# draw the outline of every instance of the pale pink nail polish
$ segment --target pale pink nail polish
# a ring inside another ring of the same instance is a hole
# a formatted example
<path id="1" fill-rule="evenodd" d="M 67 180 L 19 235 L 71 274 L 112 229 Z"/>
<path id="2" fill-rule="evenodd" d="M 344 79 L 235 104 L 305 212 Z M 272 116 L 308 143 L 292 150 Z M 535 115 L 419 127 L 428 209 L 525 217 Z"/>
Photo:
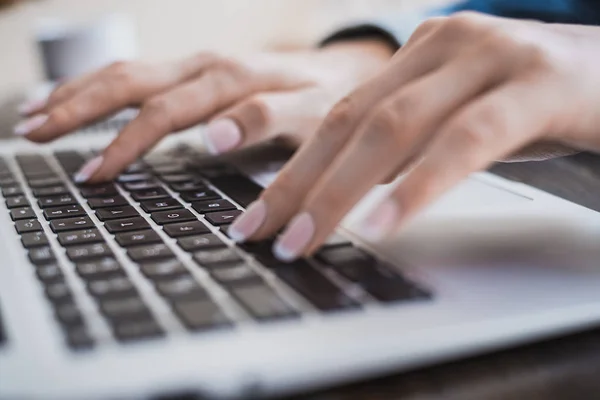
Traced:
<path id="1" fill-rule="evenodd" d="M 400 217 L 400 209 L 398 203 L 392 199 L 387 199 L 376 208 L 363 222 L 360 232 L 367 240 L 378 241 L 384 238 L 392 232 Z"/>
<path id="2" fill-rule="evenodd" d="M 208 151 L 212 154 L 217 155 L 234 149 L 241 143 L 242 135 L 240 128 L 232 119 L 219 119 L 210 123 L 203 132 L 203 139 Z"/>
<path id="3" fill-rule="evenodd" d="M 23 102 L 18 108 L 18 112 L 23 116 L 29 115 L 39 111 L 45 107 L 47 103 L 47 98 L 41 99 L 34 99 Z"/>
<path id="4" fill-rule="evenodd" d="M 240 216 L 229 228 L 228 233 L 230 237 L 233 241 L 238 243 L 243 242 L 249 237 L 257 231 L 264 222 L 266 218 L 267 210 L 266 203 L 262 200 L 258 200 L 250 205 L 245 213 Z"/>
<path id="5" fill-rule="evenodd" d="M 104 158 L 103 156 L 98 156 L 88 161 L 75 175 L 73 179 L 77 183 L 81 183 L 85 182 L 90 179 L 91 176 L 99 169 L 103 162 Z"/>
<path id="6" fill-rule="evenodd" d="M 274 255 L 280 260 L 288 262 L 292 261 L 299 257 L 310 242 L 314 235 L 315 231 L 315 224 L 312 217 L 309 213 L 305 212 L 296 216 L 282 235 L 276 242 L 273 248 Z"/>
<path id="7" fill-rule="evenodd" d="M 35 130 L 40 128 L 48 119 L 48 115 L 40 114 L 42 115 L 37 115 L 23 121 L 18 124 L 14 127 L 14 134 L 22 136 L 26 135 Z"/>

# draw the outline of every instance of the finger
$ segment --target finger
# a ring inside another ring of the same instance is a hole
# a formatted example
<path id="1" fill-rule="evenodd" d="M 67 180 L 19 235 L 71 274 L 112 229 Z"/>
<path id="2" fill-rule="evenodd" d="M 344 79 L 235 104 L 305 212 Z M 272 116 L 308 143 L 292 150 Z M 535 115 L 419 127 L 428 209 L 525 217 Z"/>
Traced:
<path id="1" fill-rule="evenodd" d="M 175 65 L 150 66 L 132 63 L 116 63 L 102 72 L 70 88 L 64 88 L 68 92 L 62 95 L 66 98 L 61 102 L 57 101 L 50 107 L 46 107 L 46 113 L 36 115 L 15 128 L 15 133 L 27 136 L 30 140 L 38 142 L 47 142 L 84 125 L 111 114 L 127 106 L 138 104 L 149 97 L 166 90 L 200 72 L 210 64 L 211 58 L 198 56 Z M 69 91 L 75 91 L 68 97 Z"/>
<path id="2" fill-rule="evenodd" d="M 310 88 L 295 91 L 268 93 L 262 93 L 254 95 L 229 109 L 224 111 L 209 124 L 203 132 L 205 145 L 212 154 L 219 154 L 250 145 L 262 141 L 274 138 L 283 133 L 294 136 L 298 141 L 300 136 L 314 131 L 325 116 L 332 105 L 319 89 Z"/>
<path id="3" fill-rule="evenodd" d="M 561 110 L 559 102 L 542 88 L 528 83 L 519 82 L 510 84 L 496 90 L 467 106 L 449 121 L 427 151 L 422 162 L 411 171 L 395 190 L 389 198 L 377 207 L 375 211 L 364 221 L 364 234 L 372 240 L 383 239 L 399 226 L 428 204 L 465 178 L 471 173 L 485 168 L 498 159 L 538 139 L 545 133 L 553 129 L 553 119 Z"/>

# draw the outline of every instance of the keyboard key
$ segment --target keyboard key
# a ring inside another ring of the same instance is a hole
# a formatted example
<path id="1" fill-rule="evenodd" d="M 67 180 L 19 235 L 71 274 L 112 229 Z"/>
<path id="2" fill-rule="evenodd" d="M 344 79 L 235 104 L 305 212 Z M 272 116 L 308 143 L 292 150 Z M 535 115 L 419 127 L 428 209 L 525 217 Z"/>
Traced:
<path id="1" fill-rule="evenodd" d="M 119 195 L 114 196 L 110 196 L 102 198 L 90 198 L 87 200 L 89 206 L 93 209 L 112 207 L 126 206 L 128 203 L 126 199 Z"/>
<path id="2" fill-rule="evenodd" d="M 139 190 L 141 191 L 132 192 L 131 195 L 134 200 L 140 202 L 148 200 L 155 200 L 159 199 L 168 198 L 171 196 L 163 189 L 161 188 L 153 188 L 155 189 Z"/>
<path id="3" fill-rule="evenodd" d="M 224 225 L 220 225 L 219 227 L 219 231 L 223 234 L 228 237 L 230 237 L 229 232 L 229 226 L 230 228 L 231 224 L 226 224 Z"/>
<path id="4" fill-rule="evenodd" d="M 141 173 L 128 173 L 122 174 L 116 179 L 120 183 L 130 183 L 135 182 L 146 181 L 153 178 L 150 174 L 143 172 L 139 172 Z"/>
<path id="5" fill-rule="evenodd" d="M 87 330 L 84 326 L 78 326 L 74 328 L 66 330 L 67 342 L 70 348 L 74 350 L 86 350 L 90 349 L 95 346 L 95 342 L 93 338 L 92 338 Z"/>
<path id="6" fill-rule="evenodd" d="M 29 206 L 30 204 L 26 197 L 21 195 L 22 196 L 18 196 L 8 197 L 6 200 L 6 204 L 7 208 L 12 209 L 12 208 Z"/>
<path id="7" fill-rule="evenodd" d="M 106 229 L 113 234 L 122 232 L 135 231 L 150 228 L 150 225 L 141 217 L 135 217 L 131 218 L 119 220 L 109 221 L 108 220 L 105 224 Z"/>
<path id="8" fill-rule="evenodd" d="M 52 263 L 56 262 L 55 256 L 53 250 L 48 246 L 41 246 L 43 247 L 38 247 L 30 249 L 28 255 L 31 262 L 36 265 L 43 265 Z"/>
<path id="9" fill-rule="evenodd" d="M 325 248 L 343 246 L 347 246 L 351 245 L 351 242 L 345 237 L 337 233 L 333 233 L 335 234 L 330 235 L 325 242 L 322 247 Z"/>
<path id="10" fill-rule="evenodd" d="M 91 259 L 100 258 L 112 255 L 112 251 L 107 244 L 103 243 L 94 243 L 96 244 L 91 244 L 71 247 L 67 248 L 67 255 L 71 261 L 76 262 L 87 260 Z"/>
<path id="11" fill-rule="evenodd" d="M 79 205 L 70 205 L 66 206 L 48 208 L 44 209 L 43 213 L 46 220 L 52 220 L 60 218 L 81 217 L 87 215 L 86 211 Z"/>
<path id="12" fill-rule="evenodd" d="M 211 180 L 220 177 L 227 177 L 239 175 L 239 172 L 232 165 L 224 163 L 219 163 L 207 164 L 205 163 L 194 167 L 192 164 L 192 168 L 197 169 L 199 173 L 203 176 Z"/>
<path id="13" fill-rule="evenodd" d="M 63 274 L 61 270 L 57 264 L 48 264 L 39 267 L 36 269 L 36 273 L 39 279 L 43 282 L 47 283 L 61 281 L 63 280 Z"/>
<path id="14" fill-rule="evenodd" d="M 85 217 L 72 218 L 64 219 L 58 219 L 50 221 L 50 226 L 54 233 L 72 230 L 80 230 L 84 228 L 93 228 L 94 224 L 89 217 L 85 216 Z"/>
<path id="15" fill-rule="evenodd" d="M 179 209 L 183 207 L 176 199 L 170 198 L 164 198 L 166 199 L 143 201 L 140 204 L 143 210 L 148 213 L 152 213 L 158 211 L 164 211 L 168 210 Z"/>
<path id="16" fill-rule="evenodd" d="M 164 330 L 152 319 L 149 318 L 145 320 L 133 321 L 126 321 L 115 324 L 114 329 L 114 333 L 118 340 L 124 342 L 129 342 L 139 340 L 157 338 L 164 336 Z"/>
<path id="17" fill-rule="evenodd" d="M 11 210 L 10 209 L 10 214 L 12 221 L 27 219 L 35 218 L 36 216 L 35 212 L 29 207 L 23 207 L 19 208 L 15 208 Z"/>
<path id="18" fill-rule="evenodd" d="M 43 232 L 33 232 L 29 233 L 21 234 L 21 241 L 24 247 L 28 249 L 34 247 L 43 246 L 48 245 L 48 240 L 46 236 Z"/>
<path id="19" fill-rule="evenodd" d="M 169 258 L 174 257 L 174 253 L 163 243 L 159 244 L 153 244 L 149 245 L 132 247 L 127 249 L 127 253 L 130 258 L 135 262 L 140 262 L 164 258 Z"/>
<path id="20" fill-rule="evenodd" d="M 180 173 L 182 174 L 162 174 L 160 178 L 162 181 L 168 184 L 173 184 L 189 182 L 197 181 L 198 177 L 197 176 L 185 173 Z"/>
<path id="21" fill-rule="evenodd" d="M 58 186 L 62 185 L 63 181 L 56 175 L 52 174 L 44 177 L 39 177 L 28 179 L 28 183 L 31 188 L 41 188 L 45 187 Z"/>
<path id="22" fill-rule="evenodd" d="M 159 293 L 170 301 L 188 300 L 197 299 L 203 299 L 207 297 L 206 291 L 189 275 L 185 275 L 174 279 L 159 281 L 156 284 L 156 288 Z"/>
<path id="23" fill-rule="evenodd" d="M 221 199 L 221 197 L 214 191 L 202 188 L 202 189 L 191 190 L 189 191 L 184 191 L 179 194 L 183 201 L 190 202 Z"/>
<path id="24" fill-rule="evenodd" d="M 15 196 L 19 196 L 23 195 L 23 193 L 22 188 L 18 185 L 13 185 L 15 186 L 10 186 L 2 187 L 1 191 L 3 196 L 6 198 L 8 197 Z"/>
<path id="25" fill-rule="evenodd" d="M 157 224 L 162 225 L 176 223 L 180 223 L 188 221 L 197 221 L 197 217 L 190 211 L 185 209 L 176 209 L 167 211 L 155 212 L 151 214 L 151 217 Z"/>
<path id="26" fill-rule="evenodd" d="M 63 246 L 69 246 L 103 242 L 104 240 L 98 229 L 94 228 L 86 229 L 74 231 L 62 232 L 58 233 L 58 239 L 59 243 Z"/>
<path id="27" fill-rule="evenodd" d="M 238 264 L 224 265 L 210 269 L 210 273 L 213 278 L 220 283 L 226 286 L 237 286 L 241 284 L 246 284 L 253 281 L 262 281 L 261 277 L 249 265 L 242 263 L 236 263 Z"/>
<path id="28" fill-rule="evenodd" d="M 15 227 L 18 233 L 24 233 L 31 232 L 42 231 L 42 227 L 38 220 L 36 219 L 30 219 L 28 220 L 20 220 L 15 222 Z"/>
<path id="29" fill-rule="evenodd" d="M 139 296 L 130 297 L 119 299 L 109 299 L 100 301 L 100 310 L 109 320 L 113 321 L 139 319 L 143 319 L 151 317 L 151 314 L 148 308 Z"/>
<path id="30" fill-rule="evenodd" d="M 204 300 L 200 301 L 192 301 L 178 302 L 174 304 L 174 310 L 186 327 L 191 330 L 200 330 L 213 328 L 217 328 L 230 325 L 230 322 L 224 313 L 220 310 L 216 304 L 209 300 Z"/>
<path id="31" fill-rule="evenodd" d="M 46 284 L 46 288 L 45 291 L 46 295 L 51 302 L 55 304 L 63 304 L 72 301 L 72 293 L 65 281 L 60 281 L 62 282 L 57 282 Z"/>
<path id="32" fill-rule="evenodd" d="M 70 194 L 66 194 L 58 196 L 38 197 L 38 204 L 42 209 L 50 207 L 64 206 L 77 204 L 77 200 Z"/>
<path id="33" fill-rule="evenodd" d="M 240 286 L 231 289 L 232 294 L 244 307 L 253 317 L 259 320 L 269 320 L 294 316 L 298 314 L 289 305 L 280 298 L 274 290 L 262 283 L 256 283 L 256 284 Z"/>
<path id="34" fill-rule="evenodd" d="M 175 259 L 171 259 L 173 260 L 168 260 L 159 262 L 149 263 L 142 264 L 139 266 L 142 273 L 152 280 L 160 280 L 169 279 L 183 275 L 189 274 L 188 270 L 184 266 L 181 262 Z"/>
<path id="35" fill-rule="evenodd" d="M 124 172 L 129 174 L 132 173 L 136 173 L 148 170 L 145 164 L 141 162 L 136 162 L 134 163 L 129 165 L 124 171 Z"/>
<path id="36" fill-rule="evenodd" d="M 192 207 L 199 213 L 203 214 L 211 212 L 220 211 L 224 211 L 235 210 L 237 207 L 227 200 L 223 199 L 218 200 L 197 202 L 192 203 Z"/>
<path id="37" fill-rule="evenodd" d="M 57 185 L 53 186 L 37 188 L 32 188 L 32 192 L 35 197 L 50 196 L 55 196 L 65 194 L 70 194 L 69 190 L 66 186 L 62 185 Z"/>
<path id="38" fill-rule="evenodd" d="M 176 238 L 186 236 L 208 233 L 210 232 L 209 228 L 200 221 L 194 220 L 194 221 L 171 224 L 164 226 L 164 231 L 171 237 Z"/>
<path id="39" fill-rule="evenodd" d="M 102 221 L 112 220 L 117 219 L 129 218 L 139 216 L 139 213 L 131 206 L 127 205 L 121 207 L 101 208 L 96 210 L 96 216 Z"/>
<path id="40" fill-rule="evenodd" d="M 211 183 L 225 193 L 237 203 L 243 207 L 246 207 L 258 198 L 263 189 L 263 188 L 245 176 L 239 175 L 231 175 L 229 176 L 222 176 L 211 178 Z M 202 171 L 203 175 L 206 172 Z"/>
<path id="41" fill-rule="evenodd" d="M 9 175 L 4 175 L 0 176 L 0 187 L 4 187 L 17 185 L 17 183 L 15 180 L 13 175 L 11 174 L 7 174 Z"/>
<path id="42" fill-rule="evenodd" d="M 230 224 L 243 212 L 239 210 L 232 210 L 230 211 L 226 211 L 210 213 L 205 214 L 205 218 L 212 224 L 217 226 L 221 225 Z"/>
<path id="43" fill-rule="evenodd" d="M 88 198 L 105 197 L 109 197 L 118 195 L 118 192 L 114 184 L 110 183 L 105 184 L 86 186 L 80 187 L 80 193 L 83 197 Z"/>
<path id="44" fill-rule="evenodd" d="M 131 192 L 145 191 L 148 190 L 160 188 L 160 183 L 154 179 L 142 180 L 144 181 L 132 182 L 123 184 L 124 189 Z"/>
<path id="45" fill-rule="evenodd" d="M 59 305 L 55 308 L 55 314 L 57 318 L 62 325 L 71 327 L 75 326 L 79 326 L 83 325 L 83 320 L 82 315 L 74 302 L 68 302 L 63 304 Z"/>
<path id="46" fill-rule="evenodd" d="M 227 263 L 235 263 L 243 261 L 239 254 L 235 251 L 229 248 L 218 248 L 216 249 L 204 250 L 195 252 L 193 255 L 194 260 L 201 266 L 206 267 L 211 267 L 215 265 Z"/>
<path id="47" fill-rule="evenodd" d="M 91 281 L 88 284 L 88 289 L 93 296 L 100 298 L 115 298 L 130 297 L 137 294 L 135 287 L 127 277 L 117 277 L 119 276 Z"/>
<path id="48" fill-rule="evenodd" d="M 177 242 L 182 249 L 189 252 L 214 248 L 224 247 L 228 246 L 214 234 L 204 234 L 204 235 L 184 237 L 179 238 Z"/>
<path id="49" fill-rule="evenodd" d="M 119 245 L 123 247 L 126 247 L 142 245 L 158 243 L 162 243 L 162 240 L 158 234 L 154 231 L 150 229 L 145 230 L 129 232 L 120 233 L 115 236 L 116 240 Z"/>
<path id="50" fill-rule="evenodd" d="M 176 192 L 193 191 L 199 191 L 207 189 L 203 181 L 199 179 L 195 179 L 187 182 L 177 183 L 170 184 L 171 189 Z"/>
<path id="51" fill-rule="evenodd" d="M 76 270 L 81 277 L 86 280 L 95 280 L 118 276 L 125 276 L 125 273 L 118 261 L 111 257 L 107 257 L 96 260 L 93 260 L 77 263 Z"/>

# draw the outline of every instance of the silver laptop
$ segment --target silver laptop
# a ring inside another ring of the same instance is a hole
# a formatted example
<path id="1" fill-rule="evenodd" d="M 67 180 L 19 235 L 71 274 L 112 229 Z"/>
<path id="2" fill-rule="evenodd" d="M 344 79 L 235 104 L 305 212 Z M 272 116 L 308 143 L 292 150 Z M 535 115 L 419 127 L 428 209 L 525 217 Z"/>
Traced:
<path id="1" fill-rule="evenodd" d="M 164 141 L 158 148 L 124 172 L 115 182 L 93 186 L 76 186 L 70 176 L 116 134 L 118 120 L 42 147 L 17 139 L 4 141 L 0 149 L 0 257 L 0 399 L 42 399 L 149 398 L 187 393 L 205 398 L 260 398 L 293 393 L 414 368 L 587 328 L 600 320 L 600 267 L 589 260 L 597 259 L 599 214 L 529 187 L 486 174 L 475 174 L 386 243 L 369 244 L 362 240 L 356 222 L 390 187 L 375 188 L 314 257 L 285 265 L 272 256 L 269 242 L 237 246 L 227 237 L 226 228 L 274 177 L 288 153 L 270 145 L 220 159 L 203 155 L 197 128 Z"/>

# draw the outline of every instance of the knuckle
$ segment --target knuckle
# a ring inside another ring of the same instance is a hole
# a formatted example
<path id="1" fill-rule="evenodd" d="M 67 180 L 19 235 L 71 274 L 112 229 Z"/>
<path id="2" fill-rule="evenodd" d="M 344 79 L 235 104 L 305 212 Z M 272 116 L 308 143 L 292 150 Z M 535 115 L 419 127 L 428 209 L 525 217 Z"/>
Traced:
<path id="1" fill-rule="evenodd" d="M 336 135 L 345 132 L 355 124 L 358 109 L 352 96 L 345 97 L 334 106 L 327 116 L 324 122 L 322 132 L 329 135 Z"/>
<path id="2" fill-rule="evenodd" d="M 262 95 L 255 95 L 248 101 L 246 105 L 247 109 L 247 117 L 250 121 L 247 122 L 252 126 L 265 126 L 269 124 L 273 121 L 274 116 L 274 111 L 271 106 Z"/>
<path id="3" fill-rule="evenodd" d="M 426 20 L 420 24 L 416 29 L 413 35 L 415 37 L 420 37 L 425 35 L 433 31 L 443 25 L 448 17 L 431 17 Z"/>
<path id="4" fill-rule="evenodd" d="M 400 115 L 395 108 L 390 105 L 385 105 L 380 107 L 368 118 L 365 132 L 362 137 L 361 144 L 364 146 L 380 146 L 387 143 L 396 145 L 399 137 L 399 128 L 401 124 L 401 120 Z"/>
<path id="5" fill-rule="evenodd" d="M 469 11 L 463 11 L 452 15 L 445 20 L 442 28 L 445 34 L 457 34 L 470 33 L 479 31 L 482 27 L 481 19 L 482 19 L 481 14 L 475 12 Z"/>
<path id="6" fill-rule="evenodd" d="M 118 61 L 111 64 L 108 68 L 108 75 L 107 79 L 115 84 L 122 85 L 126 85 L 135 79 L 136 74 L 137 64 L 130 62 Z"/>
<path id="7" fill-rule="evenodd" d="M 498 110 L 492 106 L 480 106 L 478 110 L 461 116 L 450 125 L 449 131 L 453 138 L 464 147 L 478 149 L 488 145 L 492 142 L 496 142 L 508 133 L 504 126 L 503 120 L 498 117 Z"/>

